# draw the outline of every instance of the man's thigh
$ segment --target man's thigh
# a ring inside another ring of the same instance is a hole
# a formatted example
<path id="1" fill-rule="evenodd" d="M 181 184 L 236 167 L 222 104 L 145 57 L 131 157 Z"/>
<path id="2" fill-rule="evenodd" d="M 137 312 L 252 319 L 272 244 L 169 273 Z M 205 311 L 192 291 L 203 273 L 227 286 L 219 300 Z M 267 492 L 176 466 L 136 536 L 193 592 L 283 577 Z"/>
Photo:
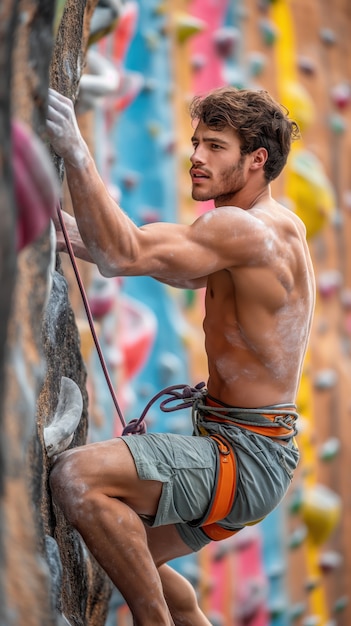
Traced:
<path id="1" fill-rule="evenodd" d="M 139 478 L 133 458 L 128 447 L 121 438 L 95 443 L 71 449 L 61 454 L 56 463 L 65 465 L 66 474 L 81 481 L 82 485 L 92 492 L 96 491 L 112 498 L 117 498 L 124 502 L 139 514 L 150 516 L 155 516 L 162 491 L 162 482 L 155 480 L 143 480 Z"/>

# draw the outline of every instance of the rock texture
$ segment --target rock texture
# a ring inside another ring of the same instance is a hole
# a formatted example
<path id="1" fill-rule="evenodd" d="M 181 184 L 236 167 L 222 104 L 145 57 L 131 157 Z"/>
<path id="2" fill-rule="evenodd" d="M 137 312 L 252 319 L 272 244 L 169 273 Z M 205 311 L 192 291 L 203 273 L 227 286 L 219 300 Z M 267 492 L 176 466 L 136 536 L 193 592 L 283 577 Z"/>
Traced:
<path id="1" fill-rule="evenodd" d="M 56 411 L 62 375 L 74 380 L 80 388 L 83 399 L 83 412 L 71 446 L 85 444 L 87 431 L 87 395 L 85 387 L 86 375 L 80 351 L 79 335 L 68 297 L 67 283 L 55 254 L 53 240 L 48 229 L 40 238 L 23 249 L 17 258 L 15 252 L 15 232 L 16 208 L 14 198 L 11 156 L 10 121 L 13 116 L 28 124 L 37 135 L 45 140 L 46 95 L 50 79 L 51 85 L 74 99 L 83 66 L 90 20 L 96 1 L 67 0 L 61 20 L 55 21 L 55 4 L 49 0 L 3 0 L 0 10 L 0 201 L 1 220 L 0 243 L 0 273 L 2 289 L 0 301 L 0 602 L 0 626 L 49 626 L 53 625 L 102 626 L 105 622 L 110 591 L 110 583 L 95 561 L 87 552 L 78 534 L 71 529 L 52 504 L 48 482 L 50 460 L 45 451 L 43 430 L 51 421 Z M 56 159 L 57 172 L 62 176 L 62 164 Z M 63 3 L 56 3 L 58 12 Z"/>

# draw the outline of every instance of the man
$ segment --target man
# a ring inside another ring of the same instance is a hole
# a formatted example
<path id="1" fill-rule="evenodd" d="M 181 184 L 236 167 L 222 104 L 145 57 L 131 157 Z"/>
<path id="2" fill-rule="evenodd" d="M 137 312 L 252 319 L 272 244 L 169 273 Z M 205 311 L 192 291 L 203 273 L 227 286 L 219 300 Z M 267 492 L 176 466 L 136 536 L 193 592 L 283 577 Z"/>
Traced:
<path id="1" fill-rule="evenodd" d="M 165 434 L 129 436 L 66 451 L 59 456 L 50 475 L 53 497 L 124 597 L 138 626 L 176 624 L 202 626 L 210 624 L 197 605 L 195 594 L 189 584 L 166 564 L 169 560 L 198 550 L 210 541 L 211 533 L 206 523 L 216 490 L 218 471 L 218 442 L 235 451 L 236 475 L 232 508 L 219 523 L 220 531 L 236 531 L 268 514 L 284 497 L 299 458 L 294 438 L 295 402 L 314 309 L 315 289 L 313 271 L 305 236 L 305 228 L 297 216 L 270 197 L 270 182 L 282 171 L 298 128 L 267 92 L 222 88 L 204 97 L 194 99 L 190 110 L 194 128 L 190 175 L 194 200 L 214 199 L 215 208 L 196 219 L 192 225 L 153 223 L 138 228 L 110 198 L 78 129 L 71 102 L 51 89 L 49 95 L 48 130 L 54 150 L 63 157 L 76 220 L 66 217 L 75 250 L 80 257 L 95 262 L 104 276 L 127 276 L 146 275 L 179 288 L 206 288 L 204 330 L 209 372 L 206 392 L 196 412 L 193 437 Z"/>

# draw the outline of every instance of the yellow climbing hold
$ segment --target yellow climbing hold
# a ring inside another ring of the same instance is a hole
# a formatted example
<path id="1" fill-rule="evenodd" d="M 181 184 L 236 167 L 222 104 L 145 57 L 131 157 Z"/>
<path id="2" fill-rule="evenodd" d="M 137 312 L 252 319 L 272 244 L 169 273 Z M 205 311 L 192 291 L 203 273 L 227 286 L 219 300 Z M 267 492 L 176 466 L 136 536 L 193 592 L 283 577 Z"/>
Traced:
<path id="1" fill-rule="evenodd" d="M 314 544 L 320 546 L 326 541 L 339 522 L 341 510 L 341 501 L 339 496 L 334 491 L 323 485 L 317 483 L 303 491 L 302 499 L 301 516 L 308 530 L 310 541 Z"/>
<path id="2" fill-rule="evenodd" d="M 333 215 L 335 207 L 335 195 L 332 186 L 325 173 L 322 165 L 318 158 L 312 153 L 306 150 L 294 150 L 291 154 L 287 167 L 286 174 L 286 195 L 294 202 L 294 211 L 302 220 L 305 224 L 307 231 L 307 237 L 311 238 L 323 228 Z"/>
<path id="3" fill-rule="evenodd" d="M 179 42 L 183 43 L 187 40 L 192 36 L 201 32 L 206 28 L 206 23 L 202 20 L 195 17 L 187 13 L 177 12 L 174 17 L 174 21 L 176 34 Z"/>
<path id="4" fill-rule="evenodd" d="M 315 118 L 315 109 L 312 98 L 302 84 L 294 80 L 286 80 L 282 83 L 281 90 L 281 103 L 288 109 L 290 117 L 296 121 L 301 131 L 302 131 L 312 124 Z"/>

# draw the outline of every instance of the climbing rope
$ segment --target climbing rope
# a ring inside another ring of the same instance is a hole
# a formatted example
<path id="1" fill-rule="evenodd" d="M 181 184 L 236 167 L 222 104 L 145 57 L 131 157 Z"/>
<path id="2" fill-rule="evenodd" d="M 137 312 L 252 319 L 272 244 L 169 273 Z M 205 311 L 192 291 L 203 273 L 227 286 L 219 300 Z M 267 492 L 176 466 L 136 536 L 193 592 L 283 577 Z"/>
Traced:
<path id="1" fill-rule="evenodd" d="M 76 261 L 73 249 L 62 214 L 61 204 L 57 203 L 57 213 L 60 224 L 70 259 L 76 278 L 83 302 L 93 339 L 98 355 L 105 378 L 111 394 L 112 399 L 123 428 L 126 428 L 126 422 L 118 402 L 107 367 L 95 329 L 93 318 L 88 300 Z"/>
<path id="2" fill-rule="evenodd" d="M 57 213 L 67 249 L 76 278 L 92 335 L 101 365 L 114 405 L 123 428 L 122 435 L 142 434 L 146 432 L 145 418 L 151 406 L 160 398 L 164 395 L 170 396 L 160 403 L 160 407 L 163 412 L 170 412 L 175 411 L 181 408 L 190 408 L 198 401 L 203 398 L 204 394 L 205 382 L 200 382 L 194 387 L 185 384 L 169 386 L 159 392 L 148 402 L 139 418 L 133 419 L 127 424 L 118 402 L 96 332 L 93 318 L 88 300 L 82 280 L 77 265 L 73 249 L 62 214 L 61 204 L 57 203 Z M 178 401 L 178 405 L 168 406 L 171 402 Z"/>

